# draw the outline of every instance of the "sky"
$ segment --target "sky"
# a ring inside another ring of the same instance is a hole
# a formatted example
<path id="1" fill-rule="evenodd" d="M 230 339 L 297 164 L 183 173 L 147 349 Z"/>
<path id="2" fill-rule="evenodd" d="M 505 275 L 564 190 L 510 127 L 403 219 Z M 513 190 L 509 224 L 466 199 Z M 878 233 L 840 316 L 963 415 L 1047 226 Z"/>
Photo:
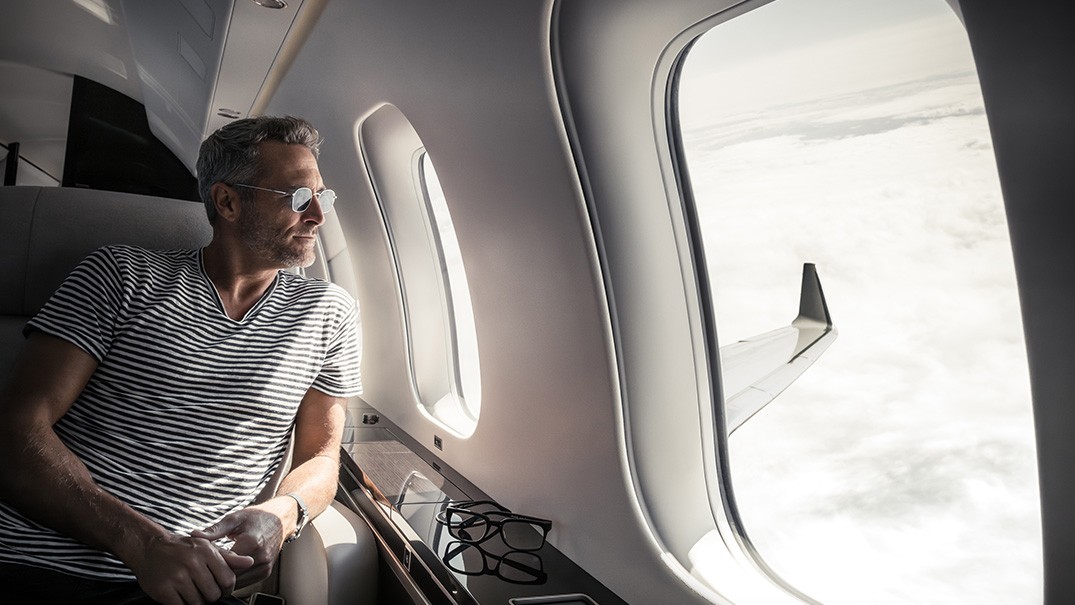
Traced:
<path id="1" fill-rule="evenodd" d="M 710 30 L 692 49 L 681 79 L 680 115 L 713 292 L 718 336 L 722 345 L 788 324 L 797 311 L 802 262 L 815 262 L 840 337 L 813 368 L 730 438 L 732 484 L 747 533 L 772 568 L 807 595 L 828 604 L 1041 603 L 1041 538 L 1029 388 L 1012 259 L 989 133 L 965 32 L 945 0 L 779 0 Z"/>

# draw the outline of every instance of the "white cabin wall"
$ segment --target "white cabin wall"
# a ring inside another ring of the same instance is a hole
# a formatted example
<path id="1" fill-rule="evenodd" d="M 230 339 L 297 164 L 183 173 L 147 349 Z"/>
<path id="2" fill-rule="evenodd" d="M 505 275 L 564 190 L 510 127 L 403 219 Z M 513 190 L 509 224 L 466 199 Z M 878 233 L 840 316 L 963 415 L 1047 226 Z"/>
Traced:
<path id="1" fill-rule="evenodd" d="M 295 113 L 313 120 L 326 139 L 320 164 L 326 181 L 341 193 L 340 216 L 356 268 L 366 343 L 364 371 L 365 400 L 431 450 L 435 434 L 443 439 L 442 459 L 485 491 L 515 510 L 553 519 L 552 543 L 629 602 L 705 603 L 670 574 L 642 524 L 623 460 L 621 412 L 608 309 L 593 236 L 554 90 L 549 52 L 550 3 L 533 1 L 486 2 L 477 7 L 437 2 L 406 9 L 395 3 L 330 2 L 267 108 L 267 113 Z M 381 221 L 352 134 L 362 118 L 385 102 L 395 105 L 411 121 L 433 159 L 455 223 L 471 290 L 482 375 L 482 412 L 476 432 L 466 440 L 453 437 L 419 414 L 407 375 L 400 310 Z"/>

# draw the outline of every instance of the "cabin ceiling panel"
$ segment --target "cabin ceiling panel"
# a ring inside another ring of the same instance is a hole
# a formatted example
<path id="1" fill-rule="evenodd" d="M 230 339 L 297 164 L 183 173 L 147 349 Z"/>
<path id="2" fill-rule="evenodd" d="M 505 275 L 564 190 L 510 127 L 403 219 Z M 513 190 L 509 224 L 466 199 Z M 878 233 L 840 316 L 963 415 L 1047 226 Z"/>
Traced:
<path id="1" fill-rule="evenodd" d="M 137 100 L 141 98 L 123 15 L 117 3 L 104 0 L 17 0 L 6 4 L 4 18 L 0 20 L 0 61 L 25 65 L 62 74 L 79 75 L 99 82 Z M 4 88 L 20 88 L 26 85 L 18 81 L 4 81 Z"/>
<path id="2" fill-rule="evenodd" d="M 73 75 L 89 78 L 140 101 L 141 92 L 135 73 L 133 58 L 118 3 L 104 0 L 19 0 L 7 3 L 0 26 L 0 143 L 20 142 L 20 155 L 57 179 L 62 175 Z"/>
<path id="3" fill-rule="evenodd" d="M 294 0 L 284 9 L 267 9 L 248 1 L 207 3 L 203 0 L 125 0 L 122 5 L 129 27 L 131 42 L 151 129 L 194 173 L 198 149 L 205 136 L 234 119 L 250 115 L 281 54 L 281 50 L 300 13 L 309 2 Z"/>

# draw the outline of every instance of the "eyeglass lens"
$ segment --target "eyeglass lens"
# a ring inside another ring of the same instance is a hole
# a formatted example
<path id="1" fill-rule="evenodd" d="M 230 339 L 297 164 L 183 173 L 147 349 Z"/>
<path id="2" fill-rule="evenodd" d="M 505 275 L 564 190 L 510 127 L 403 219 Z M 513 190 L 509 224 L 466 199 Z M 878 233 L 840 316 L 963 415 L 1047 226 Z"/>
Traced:
<path id="1" fill-rule="evenodd" d="M 313 191 L 307 187 L 300 187 L 293 192 L 292 197 L 292 207 L 295 212 L 304 212 L 309 206 L 311 201 L 315 195 Z M 323 213 L 327 214 L 331 212 L 336 199 L 336 195 L 334 191 L 330 189 L 326 189 L 316 195 Z"/>
<path id="2" fill-rule="evenodd" d="M 448 525 L 450 534 L 460 540 L 472 543 L 482 542 L 489 537 L 499 528 L 503 542 L 510 548 L 526 551 L 539 550 L 545 542 L 546 532 L 544 527 L 524 520 L 510 517 L 500 519 L 504 514 L 497 511 L 483 513 L 450 509 L 448 513 Z"/>
<path id="3" fill-rule="evenodd" d="M 538 550 L 543 546 L 545 539 L 544 527 L 520 520 L 509 519 L 503 522 L 501 526 L 502 537 L 505 544 L 512 548 L 524 551 Z"/>

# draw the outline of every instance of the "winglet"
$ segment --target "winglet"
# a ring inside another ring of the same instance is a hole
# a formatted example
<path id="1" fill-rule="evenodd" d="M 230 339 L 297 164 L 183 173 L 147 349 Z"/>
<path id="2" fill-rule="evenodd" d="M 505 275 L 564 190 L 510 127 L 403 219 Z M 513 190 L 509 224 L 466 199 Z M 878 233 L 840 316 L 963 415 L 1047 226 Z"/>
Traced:
<path id="1" fill-rule="evenodd" d="M 793 382 L 825 352 L 837 336 L 814 264 L 804 263 L 799 313 L 790 325 L 721 348 L 722 386 L 724 393 L 724 419 L 726 432 L 730 434 L 769 403 Z"/>
<path id="2" fill-rule="evenodd" d="M 792 324 L 797 327 L 806 325 L 810 327 L 823 327 L 831 328 L 833 324 L 831 318 L 814 263 L 804 263 L 803 267 L 799 314 Z"/>
<path id="3" fill-rule="evenodd" d="M 793 357 L 800 355 L 814 343 L 820 335 L 833 330 L 833 324 L 822 289 L 815 265 L 811 263 L 804 263 L 801 290 L 799 315 L 792 321 L 791 326 L 799 329 L 799 337 L 793 353 Z"/>

